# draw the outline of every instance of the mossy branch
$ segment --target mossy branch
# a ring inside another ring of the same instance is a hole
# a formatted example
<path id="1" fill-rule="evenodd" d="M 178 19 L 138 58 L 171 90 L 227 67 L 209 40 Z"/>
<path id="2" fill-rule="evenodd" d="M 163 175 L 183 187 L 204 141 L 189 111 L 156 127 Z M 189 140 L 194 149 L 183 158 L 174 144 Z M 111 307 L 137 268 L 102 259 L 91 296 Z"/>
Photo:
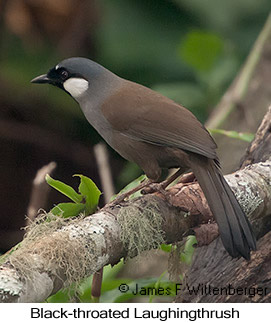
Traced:
<path id="1" fill-rule="evenodd" d="M 48 221 L 45 215 L 39 218 L 28 230 L 25 238 L 18 249 L 12 252 L 0 268 L 0 302 L 41 302 L 61 288 L 92 274 L 107 264 L 115 264 L 123 257 L 134 257 L 142 251 L 158 247 L 161 242 L 169 243 L 179 241 L 192 229 L 205 222 L 204 216 L 200 214 L 194 215 L 184 212 L 178 207 L 174 207 L 157 195 L 152 194 L 138 198 L 113 209 L 103 209 L 95 214 L 90 216 L 78 218 L 69 221 L 56 217 Z M 240 202 L 246 211 L 258 236 L 262 232 L 266 217 L 271 214 L 271 160 L 252 165 L 226 177 Z M 200 188 L 193 187 L 193 191 L 200 195 Z M 176 187 L 173 193 L 176 197 Z"/>

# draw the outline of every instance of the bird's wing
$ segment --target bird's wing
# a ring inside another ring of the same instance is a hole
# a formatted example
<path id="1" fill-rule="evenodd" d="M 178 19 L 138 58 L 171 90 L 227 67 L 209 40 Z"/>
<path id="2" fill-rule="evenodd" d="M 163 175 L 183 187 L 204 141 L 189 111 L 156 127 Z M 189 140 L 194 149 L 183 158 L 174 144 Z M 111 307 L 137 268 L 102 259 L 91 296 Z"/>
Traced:
<path id="1" fill-rule="evenodd" d="M 213 139 L 205 128 L 190 111 L 171 100 L 145 87 L 132 82 L 127 81 L 124 86 L 109 97 L 104 103 L 101 108 L 104 115 L 114 129 L 124 135 L 134 139 L 156 145 L 173 147 L 189 151 L 214 159 L 216 158 L 216 145 Z"/>

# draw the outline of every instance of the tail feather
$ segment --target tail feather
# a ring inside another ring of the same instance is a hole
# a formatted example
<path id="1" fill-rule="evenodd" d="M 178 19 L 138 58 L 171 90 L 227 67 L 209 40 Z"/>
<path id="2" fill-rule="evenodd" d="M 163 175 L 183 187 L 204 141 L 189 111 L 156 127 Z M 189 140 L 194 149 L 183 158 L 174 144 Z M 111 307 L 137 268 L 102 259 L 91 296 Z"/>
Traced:
<path id="1" fill-rule="evenodd" d="M 228 184 L 224 178 L 218 166 L 214 160 L 207 159 L 201 156 L 193 155 L 191 158 L 191 167 L 204 193 L 213 214 L 218 224 L 221 238 L 225 248 L 232 257 L 237 257 L 240 255 L 246 259 L 250 259 L 250 250 L 256 250 L 256 243 L 251 226 L 245 214 Z"/>
<path id="2" fill-rule="evenodd" d="M 248 245 L 251 250 L 256 250 L 256 240 L 250 223 L 248 219 L 237 200 L 233 192 L 226 181 L 221 173 L 220 172 L 220 176 L 222 177 L 222 183 L 226 192 L 232 203 L 232 205 L 234 209 L 237 214 L 242 214 L 242 216 L 238 216 L 237 219 L 242 229 L 243 234 L 246 238 Z"/>

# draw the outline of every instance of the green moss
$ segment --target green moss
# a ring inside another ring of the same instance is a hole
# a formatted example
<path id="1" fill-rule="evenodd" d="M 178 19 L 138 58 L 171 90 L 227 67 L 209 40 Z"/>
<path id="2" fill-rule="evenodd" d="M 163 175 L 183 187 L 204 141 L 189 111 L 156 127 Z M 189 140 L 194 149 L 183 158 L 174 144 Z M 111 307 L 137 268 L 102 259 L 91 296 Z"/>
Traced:
<path id="1" fill-rule="evenodd" d="M 162 230 L 162 222 L 163 220 L 160 214 L 158 207 L 155 203 L 148 203 L 143 207 L 135 203 L 133 206 L 123 207 L 120 211 L 117 216 L 121 231 L 121 237 L 120 237 L 127 252 L 127 258 L 131 258 L 139 254 L 143 251 L 158 248 L 164 241 L 164 233 Z"/>
<path id="2" fill-rule="evenodd" d="M 95 242 L 90 239 L 86 239 L 85 234 L 78 235 L 82 221 L 81 217 L 68 221 L 63 218 L 45 213 L 38 216 L 27 229 L 27 232 L 19 248 L 12 253 L 8 259 L 23 279 L 31 281 L 36 271 L 50 273 L 50 271 L 55 270 L 52 274 L 56 276 L 61 276 L 65 275 L 65 285 L 66 287 L 73 283 L 78 283 L 83 278 L 91 274 L 88 270 L 95 261 L 95 252 L 97 248 Z M 73 224 L 76 231 L 74 231 L 76 238 L 74 238 L 72 230 L 65 230 L 66 226 Z"/>

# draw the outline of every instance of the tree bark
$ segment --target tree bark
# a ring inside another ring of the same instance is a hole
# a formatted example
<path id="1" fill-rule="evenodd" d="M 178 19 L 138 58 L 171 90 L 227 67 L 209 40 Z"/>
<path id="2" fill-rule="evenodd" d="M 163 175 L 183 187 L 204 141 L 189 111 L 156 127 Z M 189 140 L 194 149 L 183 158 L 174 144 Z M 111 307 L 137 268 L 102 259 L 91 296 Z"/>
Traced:
<path id="1" fill-rule="evenodd" d="M 231 261 L 229 256 L 224 254 L 224 249 L 220 240 L 215 240 L 207 247 L 198 248 L 196 252 L 195 259 L 186 276 L 186 283 L 182 292 L 176 298 L 176 302 L 271 302 L 271 251 L 270 246 L 271 230 L 271 212 L 268 210 L 266 218 L 258 217 L 258 220 L 253 223 L 253 228 L 257 235 L 258 240 L 257 251 L 252 254 L 252 259 L 248 262 L 241 259 Z M 248 148 L 242 162 L 242 167 L 250 167 L 252 162 L 260 162 L 270 156 L 271 150 L 271 106 L 263 119 L 254 140 Z M 210 289 L 228 287 L 228 293 L 222 291 L 217 295 L 208 292 Z M 200 292 L 196 294 L 190 291 L 199 287 L 208 288 L 202 293 Z M 262 290 L 262 292 L 253 295 L 254 290 Z M 233 288 L 230 295 L 229 285 Z M 240 291 L 238 295 L 236 291 L 238 287 Z M 269 205 L 271 201 L 266 201 Z"/>
<path id="2" fill-rule="evenodd" d="M 176 298 L 174 302 L 201 302 L 205 303 L 212 302 L 227 302 L 231 303 L 238 302 L 271 302 L 271 251 L 270 247 L 271 235 L 270 231 L 257 242 L 257 251 L 253 253 L 250 261 L 248 262 L 242 259 L 232 259 L 223 252 L 223 248 L 220 240 L 215 240 L 207 247 L 199 248 L 197 257 L 186 279 L 184 280 L 183 289 Z M 217 251 L 217 256 L 213 257 L 213 250 Z M 193 290 L 199 289 L 197 294 Z"/>
<path id="3" fill-rule="evenodd" d="M 58 217 L 53 221 L 44 219 L 32 227 L 19 247 L 5 256 L 4 262 L 0 268 L 0 302 L 41 302 L 64 286 L 88 276 L 94 273 L 107 264 L 115 264 L 123 257 L 134 257 L 143 251 L 158 248 L 161 242 L 171 243 L 179 241 L 192 229 L 206 222 L 206 217 L 193 209 L 190 213 L 181 211 L 187 207 L 187 192 L 184 206 L 174 207 L 167 201 L 157 194 L 147 195 L 122 204 L 121 207 L 106 208 L 93 215 L 68 221 L 68 222 Z M 265 230 L 264 225 L 271 212 L 271 160 L 255 164 L 226 177 L 244 209 L 250 210 L 249 219 L 259 235 Z M 221 247 L 220 253 L 221 259 L 226 259 L 230 263 L 236 263 L 243 260 L 232 260 Z M 189 190 L 197 196 L 201 196 L 201 189 L 192 182 L 193 187 Z M 178 188 L 173 188 L 168 194 L 167 198 L 176 200 L 176 195 Z M 199 248 L 209 254 L 213 248 Z M 179 187 L 179 197 L 181 202 L 183 189 Z M 211 261 L 209 257 L 203 254 L 205 261 Z M 201 266 L 197 277 L 202 276 L 202 268 Z M 258 252 L 252 255 L 252 261 L 256 258 Z M 217 238 L 211 245 L 217 245 Z M 209 216 L 208 223 L 214 220 Z M 199 235 L 198 240 L 204 240 Z"/>

